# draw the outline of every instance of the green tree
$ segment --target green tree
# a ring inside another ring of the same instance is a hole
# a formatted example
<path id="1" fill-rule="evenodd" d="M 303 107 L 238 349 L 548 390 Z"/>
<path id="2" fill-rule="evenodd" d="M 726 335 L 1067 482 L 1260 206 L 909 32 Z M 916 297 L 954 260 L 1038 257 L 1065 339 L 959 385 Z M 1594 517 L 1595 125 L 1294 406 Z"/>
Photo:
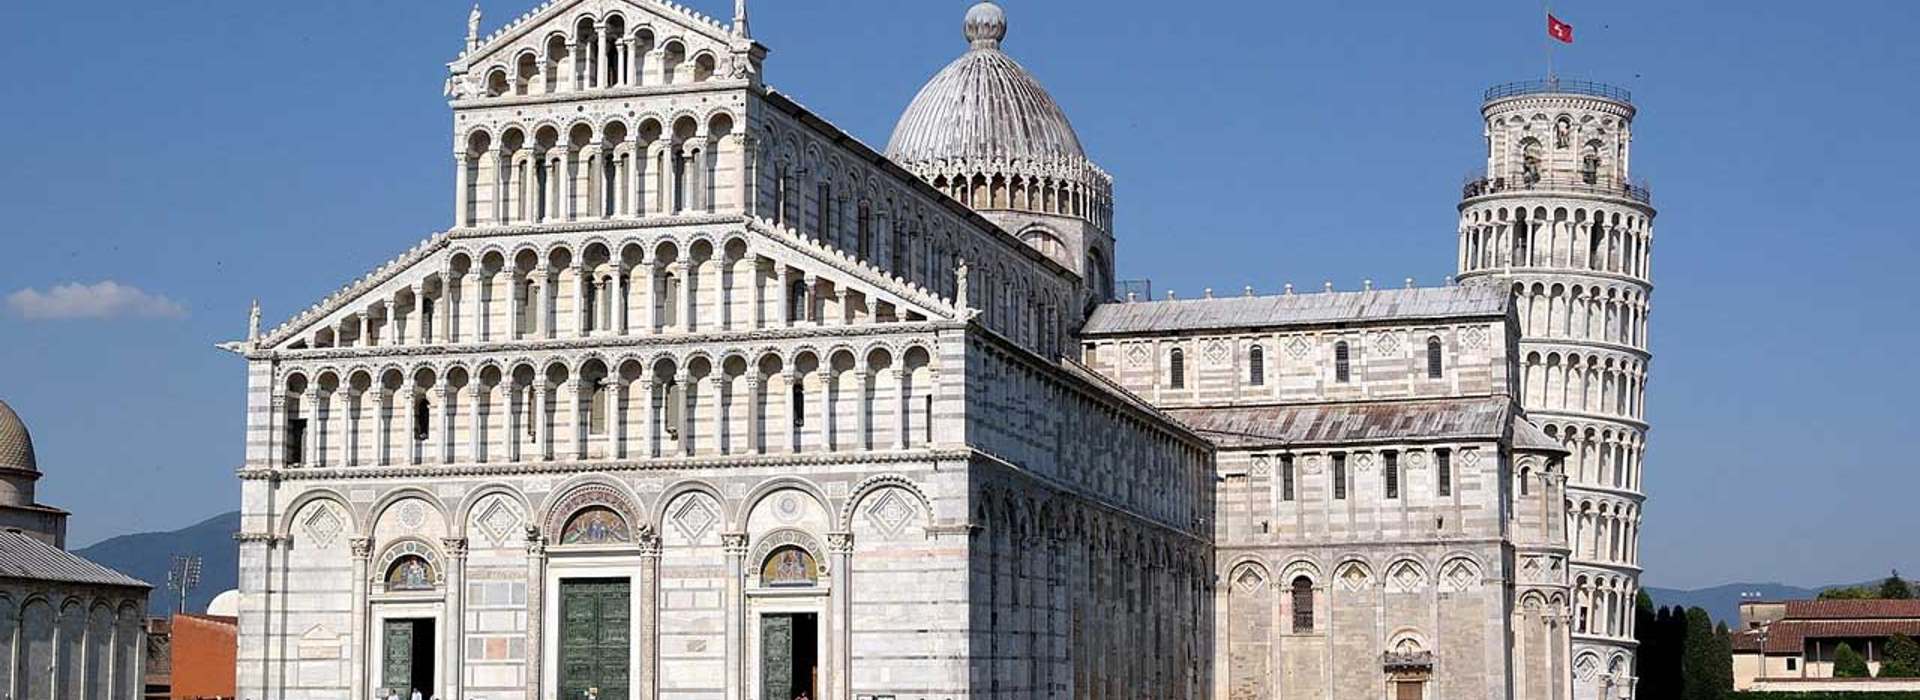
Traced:
<path id="1" fill-rule="evenodd" d="M 1712 649 L 1712 658 L 1717 660 L 1710 668 L 1709 682 L 1712 688 L 1713 697 L 1717 700 L 1733 690 L 1732 651 L 1731 632 L 1725 623 L 1719 623 L 1715 630 Z"/>
<path id="2" fill-rule="evenodd" d="M 1897 599 L 1904 600 L 1913 598 L 1913 592 L 1908 582 L 1901 578 L 1896 569 L 1890 576 L 1881 583 L 1878 592 L 1878 597 L 1884 599 Z"/>
<path id="3" fill-rule="evenodd" d="M 1731 660 L 1730 649 L 1726 654 L 1719 653 L 1720 645 L 1716 642 L 1714 626 L 1708 613 L 1703 608 L 1691 607 L 1684 612 L 1684 643 L 1681 661 L 1682 691 L 1681 700 L 1719 700 L 1731 685 Z"/>
<path id="4" fill-rule="evenodd" d="M 1871 676 L 1866 660 L 1846 643 L 1842 643 L 1835 649 L 1833 673 L 1834 678 L 1866 678 Z"/>
<path id="5" fill-rule="evenodd" d="M 1920 677 L 1920 643 L 1916 643 L 1914 639 L 1905 635 L 1895 635 L 1888 640 L 1883 650 L 1882 665 L 1878 676 L 1884 678 L 1913 678 Z"/>
<path id="6" fill-rule="evenodd" d="M 1863 586 L 1851 586 L 1849 587 L 1839 587 L 1822 590 L 1818 595 L 1819 600 L 1847 600 L 1870 599 L 1875 597 L 1875 592 Z"/>

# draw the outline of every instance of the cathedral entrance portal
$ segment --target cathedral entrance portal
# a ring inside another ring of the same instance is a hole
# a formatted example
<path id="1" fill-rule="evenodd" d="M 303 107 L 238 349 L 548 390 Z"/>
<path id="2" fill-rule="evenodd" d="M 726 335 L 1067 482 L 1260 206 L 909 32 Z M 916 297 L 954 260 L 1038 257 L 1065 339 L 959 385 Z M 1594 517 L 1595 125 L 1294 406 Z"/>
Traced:
<path id="1" fill-rule="evenodd" d="M 818 615 L 810 613 L 767 614 L 760 617 L 761 700 L 795 700 L 801 698 L 816 700 L 821 697 L 819 691 Z"/>
<path id="2" fill-rule="evenodd" d="M 624 579 L 569 579 L 560 584 L 561 622 L 559 645 L 559 697 L 571 700 L 628 700 L 631 681 L 630 667 L 631 651 L 630 625 L 631 609 L 630 581 Z"/>
<path id="3" fill-rule="evenodd" d="M 424 697 L 434 696 L 434 619 L 422 619 L 388 619 L 383 622 L 382 686 L 389 691 L 380 697 L 396 696 L 409 699 L 416 690 Z"/>

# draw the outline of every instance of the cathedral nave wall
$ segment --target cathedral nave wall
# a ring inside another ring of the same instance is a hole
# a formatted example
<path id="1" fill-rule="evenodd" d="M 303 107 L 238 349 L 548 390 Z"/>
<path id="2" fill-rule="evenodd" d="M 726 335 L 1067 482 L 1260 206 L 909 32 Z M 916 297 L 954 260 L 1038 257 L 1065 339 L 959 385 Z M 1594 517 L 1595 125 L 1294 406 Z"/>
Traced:
<path id="1" fill-rule="evenodd" d="M 1170 407 L 1306 402 L 1411 399 L 1510 393 L 1515 391 L 1508 373 L 1509 351 L 1506 321 L 1497 318 L 1432 322 L 1401 322 L 1318 327 L 1295 325 L 1231 332 L 1171 332 L 1125 336 L 1100 336 L 1084 340 L 1086 362 L 1101 373 L 1160 406 Z"/>

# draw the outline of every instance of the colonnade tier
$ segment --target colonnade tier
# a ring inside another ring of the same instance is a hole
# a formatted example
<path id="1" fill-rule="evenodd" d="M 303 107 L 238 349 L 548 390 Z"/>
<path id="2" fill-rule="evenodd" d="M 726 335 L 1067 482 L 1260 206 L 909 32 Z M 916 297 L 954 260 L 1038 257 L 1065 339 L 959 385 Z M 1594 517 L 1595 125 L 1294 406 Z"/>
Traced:
<path id="1" fill-rule="evenodd" d="M 1564 421 L 1557 415 L 1533 415 L 1547 435 L 1561 442 L 1570 453 L 1564 460 L 1566 474 L 1570 482 L 1576 486 L 1634 493 L 1641 492 L 1642 461 L 1645 447 L 1645 433 L 1636 428 L 1603 421 Z"/>
<path id="2" fill-rule="evenodd" d="M 1635 617 L 1636 601 L 1639 590 L 1635 576 L 1576 566 L 1571 573 L 1574 613 L 1573 634 L 1576 639 L 1602 639 L 1626 642 L 1636 639 Z"/>
<path id="3" fill-rule="evenodd" d="M 1646 286 L 1651 278 L 1652 212 L 1647 208 L 1597 203 L 1538 203 L 1539 196 L 1516 199 L 1496 196 L 1462 205 L 1459 238 L 1459 268 L 1462 278 L 1477 273 L 1507 274 L 1528 270 L 1578 271 L 1592 273 L 1596 280 L 1616 279 Z"/>
<path id="4" fill-rule="evenodd" d="M 330 467 L 536 462 L 559 460 L 622 460 L 676 456 L 784 454 L 920 448 L 931 444 L 936 355 L 928 344 L 916 343 L 720 354 L 689 352 L 603 358 L 421 363 L 410 366 L 293 368 L 277 383 L 272 412 L 275 466 Z"/>
<path id="5" fill-rule="evenodd" d="M 1645 389 L 1647 381 L 1647 361 L 1638 357 L 1624 357 L 1549 350 L 1525 349 L 1520 365 L 1522 392 L 1531 399 L 1527 402 L 1532 410 L 1571 416 L 1583 415 L 1639 424 L 1644 414 Z"/>
<path id="6" fill-rule="evenodd" d="M 654 27 L 641 24 L 632 27 L 620 12 L 611 12 L 602 17 L 584 16 L 576 21 L 570 32 L 552 32 L 540 44 L 502 55 L 501 60 L 468 70 L 481 81 L 476 94 L 489 98 L 575 93 L 589 90 L 703 83 L 714 78 L 721 67 L 720 59 L 712 48 L 690 48 L 688 39 L 678 36 L 662 36 Z"/>
<path id="7" fill-rule="evenodd" d="M 1020 169 L 1017 164 L 996 164 L 993 170 L 958 169 L 935 163 L 910 167 L 935 188 L 968 206 L 983 211 L 1008 210 L 1076 218 L 1089 222 L 1102 231 L 1112 231 L 1113 198 L 1110 177 L 1089 164 L 1075 172 L 1050 172 L 1052 168 L 1034 167 L 1035 173 L 1006 172 L 1007 169 Z"/>
<path id="8" fill-rule="evenodd" d="M 474 128 L 464 131 L 456 152 L 456 224 L 464 227 L 510 225 L 743 211 L 748 204 L 733 165 L 742 162 L 746 147 L 735 117 L 724 110 L 707 114 L 647 115 L 598 123 L 583 120 Z"/>
<path id="9" fill-rule="evenodd" d="M 825 327 L 926 320 L 917 312 L 869 295 L 859 280 L 836 280 L 748 250 L 746 235 L 736 234 L 714 239 L 603 242 L 454 250 L 446 255 L 444 265 L 413 282 L 362 302 L 363 306 L 315 329 L 291 348 L 383 348 L 466 343 L 496 343 L 683 333 L 743 332 L 770 328 Z"/>
<path id="10" fill-rule="evenodd" d="M 1641 514 L 1638 500 L 1619 495 L 1597 494 L 1571 490 L 1565 503 L 1568 538 L 1574 559 L 1617 567 L 1637 568 Z"/>
<path id="11" fill-rule="evenodd" d="M 1597 346 L 1615 346 L 1644 355 L 1647 344 L 1647 321 L 1651 306 L 1645 289 L 1630 285 L 1588 285 L 1561 275 L 1534 275 L 1519 273 L 1507 276 L 1511 282 L 1515 311 L 1523 337 L 1534 343 L 1546 342 L 1585 343 Z"/>
<path id="12" fill-rule="evenodd" d="M 363 297 L 360 307 L 310 329 L 287 349 L 378 348 L 481 343 L 505 343 L 678 334 L 747 332 L 773 328 L 822 328 L 923 321 L 927 316 L 851 274 L 825 275 L 813 271 L 822 267 L 795 253 L 792 260 L 764 255 L 749 247 L 750 233 L 680 239 L 600 241 L 454 249 L 444 255 L 445 262 L 406 285 Z M 978 272 L 968 303 L 979 310 L 981 321 L 1016 343 L 1051 357 L 1066 345 L 1063 301 L 1019 284 L 1006 271 L 987 266 Z"/>

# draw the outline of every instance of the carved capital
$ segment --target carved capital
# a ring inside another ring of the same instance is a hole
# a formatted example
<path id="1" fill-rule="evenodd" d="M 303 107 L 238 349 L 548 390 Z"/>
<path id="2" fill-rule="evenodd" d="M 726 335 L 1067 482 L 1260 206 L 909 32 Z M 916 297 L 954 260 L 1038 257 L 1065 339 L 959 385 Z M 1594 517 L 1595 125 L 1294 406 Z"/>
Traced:
<path id="1" fill-rule="evenodd" d="M 350 540 L 350 547 L 353 555 L 356 559 L 364 561 L 370 559 L 373 548 L 373 542 L 371 538 L 356 537 Z"/>
<path id="2" fill-rule="evenodd" d="M 748 548 L 748 535 L 744 533 L 723 533 L 721 536 L 723 548 L 728 555 L 744 555 Z"/>
<path id="3" fill-rule="evenodd" d="M 852 554 L 854 545 L 854 537 L 852 532 L 829 532 L 827 536 L 827 543 L 829 552 L 835 554 Z"/>
<path id="4" fill-rule="evenodd" d="M 467 557 L 469 550 L 469 544 L 467 538 L 443 538 L 442 543 L 445 552 L 451 557 L 456 558 L 463 559 Z"/>

